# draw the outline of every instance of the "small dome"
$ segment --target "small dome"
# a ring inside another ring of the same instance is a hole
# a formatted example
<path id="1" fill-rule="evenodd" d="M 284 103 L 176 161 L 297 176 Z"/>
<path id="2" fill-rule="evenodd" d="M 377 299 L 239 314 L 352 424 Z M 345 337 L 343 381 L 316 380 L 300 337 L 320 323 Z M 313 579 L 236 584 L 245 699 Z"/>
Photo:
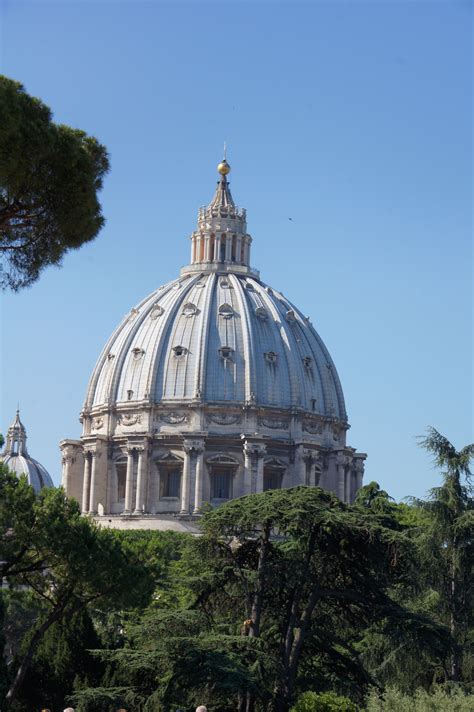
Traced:
<path id="1" fill-rule="evenodd" d="M 44 487 L 54 487 L 53 482 L 47 470 L 38 462 L 29 456 L 26 445 L 27 436 L 25 428 L 19 417 L 19 411 L 17 410 L 16 416 L 13 422 L 8 429 L 5 449 L 0 458 L 4 465 L 18 476 L 26 475 L 29 484 L 38 492 Z"/>

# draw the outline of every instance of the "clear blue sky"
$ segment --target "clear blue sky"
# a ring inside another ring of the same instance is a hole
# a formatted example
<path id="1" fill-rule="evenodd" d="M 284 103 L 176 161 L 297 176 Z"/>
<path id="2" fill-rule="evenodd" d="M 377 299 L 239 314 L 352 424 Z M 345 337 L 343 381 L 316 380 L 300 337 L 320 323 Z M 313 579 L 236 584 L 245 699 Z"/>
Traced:
<path id="1" fill-rule="evenodd" d="M 57 121 L 83 128 L 109 147 L 112 169 L 101 197 L 107 224 L 97 240 L 65 258 L 62 269 L 48 269 L 33 288 L 2 298 L 2 428 L 5 432 L 19 400 L 32 454 L 48 468 L 57 483 L 60 477 L 59 440 L 80 436 L 78 417 L 90 372 L 108 336 L 125 313 L 146 294 L 177 275 L 180 266 L 186 264 L 198 206 L 209 201 L 216 183 L 215 167 L 227 139 L 234 198 L 248 213 L 249 229 L 254 238 L 253 261 L 265 281 L 278 288 L 309 316 L 330 350 L 342 380 L 350 420 L 349 443 L 368 453 L 366 481 L 377 479 L 393 496 L 422 495 L 439 480 L 426 454 L 417 448 L 416 438 L 431 423 L 460 447 L 472 440 L 472 264 L 471 255 L 472 127 L 471 4 L 462 0 L 378 2 L 137 2 L 29 2 L 2 0 L 1 6 L 1 70 L 51 107 Z"/>

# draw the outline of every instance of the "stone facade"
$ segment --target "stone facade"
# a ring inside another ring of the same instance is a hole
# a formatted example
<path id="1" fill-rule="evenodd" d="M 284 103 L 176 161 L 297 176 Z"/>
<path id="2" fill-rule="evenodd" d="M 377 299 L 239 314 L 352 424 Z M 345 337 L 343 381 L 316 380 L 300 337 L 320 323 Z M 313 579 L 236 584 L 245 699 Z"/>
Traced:
<path id="1" fill-rule="evenodd" d="M 129 312 L 107 343 L 92 374 L 82 414 L 83 432 L 81 440 L 63 440 L 60 445 L 63 455 L 63 484 L 68 494 L 80 501 L 83 512 L 96 516 L 107 525 L 191 530 L 203 507 L 250 493 L 302 484 L 332 489 L 344 501 L 351 502 L 362 483 L 365 456 L 346 444 L 348 425 L 341 385 L 329 353 L 309 321 L 283 294 L 265 285 L 250 264 L 251 237 L 247 233 L 245 212 L 234 205 L 227 179 L 228 163 L 219 165 L 221 177 L 212 203 L 199 211 L 197 230 L 191 236 L 191 264 L 181 270 L 180 278 L 158 289 Z"/>

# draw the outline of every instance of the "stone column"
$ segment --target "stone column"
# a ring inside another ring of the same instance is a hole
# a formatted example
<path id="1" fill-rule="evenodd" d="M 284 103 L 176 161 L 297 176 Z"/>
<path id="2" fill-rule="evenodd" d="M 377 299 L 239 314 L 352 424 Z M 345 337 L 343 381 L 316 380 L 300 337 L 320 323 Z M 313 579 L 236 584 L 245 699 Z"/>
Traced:
<path id="1" fill-rule="evenodd" d="M 181 488 L 181 507 L 180 514 L 189 514 L 190 504 L 190 487 L 191 465 L 191 451 L 192 449 L 186 441 L 183 445 L 184 454 L 183 473 Z"/>
<path id="2" fill-rule="evenodd" d="M 244 442 L 244 448 L 243 446 L 244 456 L 244 463 L 243 486 L 243 490 L 242 495 L 246 495 L 252 493 L 252 460 L 251 447 L 248 442 Z"/>
<path id="3" fill-rule="evenodd" d="M 241 259 L 241 254 L 242 236 L 238 234 L 236 237 L 236 259 L 235 261 L 240 264 L 242 260 Z"/>
<path id="4" fill-rule="evenodd" d="M 266 451 L 266 446 L 262 442 L 245 439 L 244 444 L 244 494 L 248 494 L 263 491 L 264 458 Z"/>
<path id="5" fill-rule="evenodd" d="M 220 260 L 221 239 L 221 235 L 216 233 L 215 237 L 214 250 L 214 262 L 219 262 Z"/>
<path id="6" fill-rule="evenodd" d="M 249 265 L 250 263 L 250 243 L 249 239 L 246 235 L 244 239 L 245 240 L 244 259 L 244 264 Z"/>
<path id="7" fill-rule="evenodd" d="M 348 458 L 347 461 L 348 466 L 346 467 L 345 482 L 345 495 L 344 502 L 350 503 L 352 499 L 352 485 L 351 487 L 352 480 L 353 464 L 352 459 Z"/>
<path id="8" fill-rule="evenodd" d="M 195 480 L 194 497 L 194 505 L 193 514 L 199 514 L 202 506 L 203 492 L 203 475 L 204 443 L 202 445 L 196 446 Z"/>
<path id="9" fill-rule="evenodd" d="M 363 479 L 365 464 L 363 459 L 359 458 L 355 458 L 355 490 L 353 493 L 353 497 L 355 497 L 356 492 L 362 487 L 363 483 Z"/>
<path id="10" fill-rule="evenodd" d="M 97 452 L 93 451 L 90 453 L 91 461 L 91 480 L 90 489 L 89 512 L 91 514 L 97 514 L 97 484 L 97 461 L 99 456 Z"/>
<path id="11" fill-rule="evenodd" d="M 345 468 L 346 458 L 342 453 L 338 453 L 336 457 L 337 475 L 337 495 L 341 501 L 345 502 Z"/>
<path id="12" fill-rule="evenodd" d="M 83 483 L 82 506 L 82 513 L 86 513 L 89 511 L 90 491 L 90 468 L 91 464 L 90 459 L 90 453 L 85 451 L 84 456 L 84 472 Z"/>
<path id="13" fill-rule="evenodd" d="M 66 455 L 62 460 L 63 467 L 62 486 L 67 495 L 70 490 L 71 470 L 73 462 L 74 464 L 74 459 L 72 455 Z"/>
<path id="14" fill-rule="evenodd" d="M 315 458 L 314 453 L 310 450 L 304 450 L 303 456 L 304 470 L 304 476 L 303 483 L 308 486 L 314 486 L 313 469 Z"/>
<path id="15" fill-rule="evenodd" d="M 137 480 L 136 497 L 134 514 L 142 514 L 146 509 L 146 465 L 145 448 L 143 447 L 136 448 L 138 453 L 137 474 Z"/>
<path id="16" fill-rule="evenodd" d="M 232 244 L 232 234 L 230 233 L 226 233 L 225 238 L 225 260 L 226 262 L 230 262 L 231 260 Z"/>
<path id="17" fill-rule="evenodd" d="M 127 450 L 127 467 L 126 476 L 125 499 L 125 506 L 123 514 L 131 514 L 133 505 L 133 492 L 134 470 L 134 448 L 130 447 Z"/>
<path id="18" fill-rule="evenodd" d="M 255 453 L 256 461 L 256 492 L 259 493 L 263 492 L 264 480 L 264 464 L 265 446 L 260 446 L 259 451 Z"/>

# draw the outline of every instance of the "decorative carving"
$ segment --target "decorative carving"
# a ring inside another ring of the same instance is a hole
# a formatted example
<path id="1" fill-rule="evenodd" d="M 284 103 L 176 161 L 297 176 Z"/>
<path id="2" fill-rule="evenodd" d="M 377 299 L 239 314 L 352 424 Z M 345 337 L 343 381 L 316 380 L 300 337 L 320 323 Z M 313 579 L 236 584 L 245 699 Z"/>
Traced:
<path id="1" fill-rule="evenodd" d="M 259 424 L 272 429 L 288 429 L 289 425 L 287 421 L 283 419 L 267 417 L 260 417 L 259 420 Z"/>
<path id="2" fill-rule="evenodd" d="M 179 456 L 172 452 L 168 451 L 167 451 L 163 454 L 159 455 L 156 457 L 156 461 L 161 463 L 165 463 L 169 462 L 174 463 L 181 463 L 183 462 L 182 457 Z"/>
<path id="3" fill-rule="evenodd" d="M 198 314 L 199 312 L 197 306 L 190 302 L 188 302 L 183 306 L 182 311 L 182 315 L 188 318 L 192 317 Z"/>
<path id="4" fill-rule="evenodd" d="M 296 322 L 296 316 L 294 310 L 291 309 L 286 312 L 286 320 L 289 322 Z"/>
<path id="5" fill-rule="evenodd" d="M 303 422 L 303 430 L 312 434 L 322 434 L 324 427 L 321 423 L 315 420 L 305 419 Z"/>
<path id="6" fill-rule="evenodd" d="M 127 321 L 129 322 L 133 321 L 136 317 L 138 315 L 139 311 L 137 308 L 132 308 L 128 316 Z"/>
<path id="7" fill-rule="evenodd" d="M 251 391 L 247 400 L 246 403 L 247 406 L 254 406 L 256 403 L 256 396 L 254 392 L 252 391 Z"/>
<path id="8" fill-rule="evenodd" d="M 263 458 L 266 453 L 266 445 L 264 444 L 246 441 L 245 441 L 243 446 L 244 452 L 248 456 L 252 456 L 256 458 Z"/>
<path id="9" fill-rule="evenodd" d="M 171 412 L 169 413 L 164 413 L 160 414 L 160 420 L 169 424 L 178 424 L 189 421 L 187 414 L 179 412 Z"/>
<path id="10" fill-rule="evenodd" d="M 204 440 L 185 439 L 183 442 L 183 451 L 192 457 L 195 457 L 203 452 L 205 448 Z"/>
<path id="11" fill-rule="evenodd" d="M 230 289 L 232 288 L 228 280 L 224 278 L 220 280 L 220 287 L 224 289 Z"/>
<path id="12" fill-rule="evenodd" d="M 115 354 L 114 354 L 110 352 L 109 352 L 107 356 L 108 361 L 110 361 L 114 359 L 115 358 Z"/>
<path id="13" fill-rule="evenodd" d="M 260 306 L 255 309 L 255 314 L 260 320 L 264 321 L 268 319 L 268 314 L 265 308 L 261 306 Z"/>
<path id="14" fill-rule="evenodd" d="M 223 303 L 225 304 L 220 305 L 218 311 L 219 315 L 225 319 L 229 319 L 233 317 L 234 315 L 234 311 L 232 307 L 232 306 L 227 303 Z"/>
<path id="15" fill-rule="evenodd" d="M 118 423 L 128 427 L 142 422 L 142 415 L 137 413 L 133 414 L 127 413 L 120 413 L 117 419 Z"/>
<path id="16" fill-rule="evenodd" d="M 104 422 L 102 417 L 97 417 L 92 419 L 92 429 L 94 430 L 98 430 L 102 428 Z"/>
<path id="17" fill-rule="evenodd" d="M 153 321 L 154 320 L 159 317 L 164 313 L 164 308 L 157 302 L 155 302 L 152 307 L 151 311 L 150 312 L 150 317 Z"/>
<path id="18" fill-rule="evenodd" d="M 236 424 L 241 422 L 241 416 L 237 414 L 214 413 L 207 415 L 207 420 L 213 423 L 221 425 L 231 425 Z"/>
<path id="19" fill-rule="evenodd" d="M 312 358 L 307 356 L 308 357 L 303 357 L 302 361 L 305 368 L 310 369 L 312 366 Z"/>
<path id="20" fill-rule="evenodd" d="M 235 466 L 239 465 L 238 459 L 229 455 L 221 454 L 216 454 L 206 459 L 206 463 L 213 464 L 222 464 L 235 465 Z"/>

